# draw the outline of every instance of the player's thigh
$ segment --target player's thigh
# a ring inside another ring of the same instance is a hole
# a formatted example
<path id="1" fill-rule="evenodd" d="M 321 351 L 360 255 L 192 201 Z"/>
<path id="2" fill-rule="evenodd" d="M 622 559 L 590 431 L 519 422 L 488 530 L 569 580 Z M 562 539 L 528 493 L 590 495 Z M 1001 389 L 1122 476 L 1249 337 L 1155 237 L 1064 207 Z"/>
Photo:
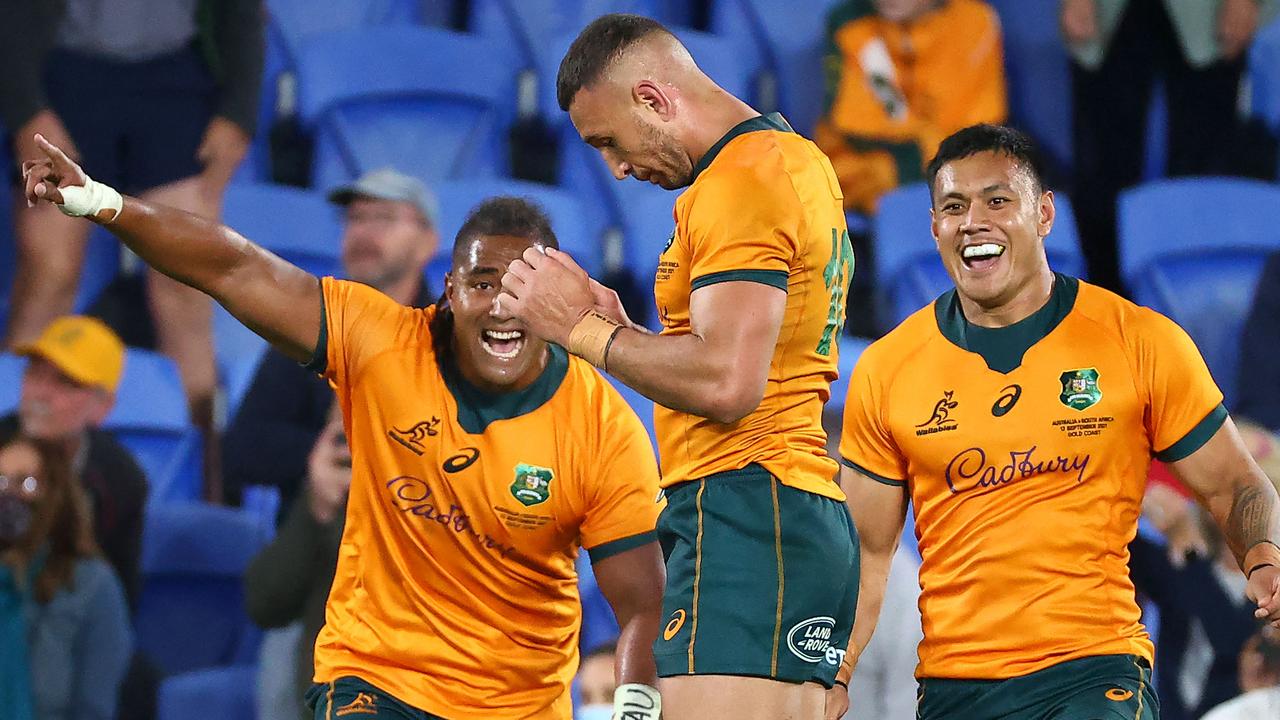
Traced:
<path id="1" fill-rule="evenodd" d="M 665 720 L 821 720 L 824 708 L 825 688 L 816 683 L 790 683 L 762 678 L 721 675 L 694 675 L 663 678 L 658 682 L 663 699 L 663 716 Z"/>
<path id="2" fill-rule="evenodd" d="M 857 582 L 856 536 L 843 503 L 789 488 L 757 466 L 681 485 L 668 490 L 668 506 L 658 524 L 667 561 L 668 582 L 664 598 L 665 628 L 654 646 L 660 676 L 721 675 L 773 679 L 795 684 L 816 680 L 829 686 L 839 663 L 853 620 Z"/>
<path id="3" fill-rule="evenodd" d="M 314 685 L 305 698 L 307 703 L 313 710 L 315 720 L 338 720 L 342 718 L 358 718 L 362 720 L 440 720 L 433 716 L 411 707 L 379 688 L 361 679 L 347 676 L 328 683 Z"/>

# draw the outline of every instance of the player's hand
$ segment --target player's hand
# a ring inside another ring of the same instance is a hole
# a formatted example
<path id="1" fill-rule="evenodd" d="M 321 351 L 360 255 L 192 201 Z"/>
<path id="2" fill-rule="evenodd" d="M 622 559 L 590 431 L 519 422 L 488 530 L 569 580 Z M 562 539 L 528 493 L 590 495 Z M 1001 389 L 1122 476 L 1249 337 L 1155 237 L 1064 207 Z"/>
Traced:
<path id="1" fill-rule="evenodd" d="M 68 157 L 79 159 L 79 153 L 67 130 L 56 113 L 47 108 L 38 112 L 14 133 L 13 142 L 14 157 L 20 168 L 24 161 L 32 160 L 44 156 L 33 138 L 37 135 L 42 135 L 54 145 L 61 148 Z"/>
<path id="2" fill-rule="evenodd" d="M 508 314 L 524 322 L 529 331 L 547 341 L 567 347 L 570 332 L 584 314 L 594 307 L 595 301 L 589 276 L 566 254 L 557 250 L 531 247 L 524 252 L 523 258 L 512 261 L 502 279 L 503 292 L 495 299 L 498 314 Z"/>
<path id="3" fill-rule="evenodd" d="M 824 720 L 840 720 L 848 712 L 850 704 L 849 690 L 845 687 L 839 684 L 834 684 L 825 694 L 825 708 L 823 716 Z"/>
<path id="4" fill-rule="evenodd" d="M 648 329 L 637 325 L 631 321 L 616 291 L 598 282 L 594 278 L 589 278 L 589 283 L 595 310 L 600 313 L 626 327 L 648 333 Z M 561 254 L 562 258 L 569 256 Z"/>
<path id="5" fill-rule="evenodd" d="M 1061 26 L 1063 34 L 1069 43 L 1074 44 L 1087 42 L 1095 38 L 1099 31 L 1095 0 L 1063 0 L 1061 14 Z"/>
<path id="6" fill-rule="evenodd" d="M 35 159 L 29 159 L 22 164 L 26 200 L 29 207 L 33 207 L 42 202 L 61 204 L 65 201 L 60 189 L 75 186 L 85 186 L 89 180 L 85 172 L 58 147 L 51 143 L 43 136 L 37 134 L 32 138 L 38 154 Z"/>
<path id="7" fill-rule="evenodd" d="M 351 479 L 351 455 L 343 434 L 343 427 L 340 421 L 328 423 L 319 436 L 308 458 L 308 501 L 313 517 L 322 524 L 332 521 L 337 515 L 348 495 Z"/>
<path id="8" fill-rule="evenodd" d="M 1258 0 L 1224 0 L 1219 9 L 1217 35 L 1221 50 L 1226 59 L 1233 60 L 1241 55 L 1250 43 L 1258 27 L 1260 12 Z"/>
<path id="9" fill-rule="evenodd" d="M 1280 629 L 1280 567 L 1272 566 L 1264 566 L 1254 571 L 1249 579 L 1247 587 L 1247 597 L 1258 605 L 1254 615 L 1257 619 L 1266 621 L 1274 628 Z"/>
<path id="10" fill-rule="evenodd" d="M 195 156 L 205 166 L 202 176 L 210 186 L 220 192 L 224 188 L 247 153 L 251 139 L 237 124 L 223 117 L 216 116 L 209 122 Z"/>

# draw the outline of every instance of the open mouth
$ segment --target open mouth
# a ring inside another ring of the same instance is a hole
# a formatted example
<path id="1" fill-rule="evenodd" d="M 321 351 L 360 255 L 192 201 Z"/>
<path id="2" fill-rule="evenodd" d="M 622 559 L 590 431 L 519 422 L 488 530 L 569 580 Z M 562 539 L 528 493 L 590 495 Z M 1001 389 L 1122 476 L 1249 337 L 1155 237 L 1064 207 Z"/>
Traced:
<path id="1" fill-rule="evenodd" d="M 962 261 L 967 268 L 977 271 L 987 270 L 995 266 L 1006 249 L 1003 245 L 995 243 L 984 243 L 966 246 L 962 250 Z"/>
<path id="2" fill-rule="evenodd" d="M 492 356 L 505 360 L 515 358 L 523 348 L 525 343 L 524 331 L 518 330 L 502 331 L 486 330 L 482 332 L 481 344 L 485 351 Z"/>

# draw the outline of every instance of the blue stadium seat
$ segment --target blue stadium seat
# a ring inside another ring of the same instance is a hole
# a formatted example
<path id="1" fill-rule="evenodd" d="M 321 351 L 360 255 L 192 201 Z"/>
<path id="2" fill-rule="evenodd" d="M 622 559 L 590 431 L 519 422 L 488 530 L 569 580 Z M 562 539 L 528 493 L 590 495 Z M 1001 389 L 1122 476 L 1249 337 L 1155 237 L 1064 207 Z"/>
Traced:
<path id="1" fill-rule="evenodd" d="M 1025 0 L 988 0 L 1000 16 L 1004 41 L 1005 63 L 1011 123 L 1032 135 L 1061 168 L 1072 167 L 1071 100 L 1069 58 L 1060 33 L 1059 4 L 1052 2 L 1029 2 Z"/>
<path id="2" fill-rule="evenodd" d="M 562 249 L 573 256 L 578 263 L 591 274 L 598 273 L 602 261 L 599 230 L 588 225 L 584 220 L 588 216 L 587 203 L 569 191 L 536 183 L 502 179 L 466 180 L 433 183 L 432 188 L 440 203 L 440 216 L 438 226 L 441 248 L 427 269 L 429 285 L 437 292 L 443 289 L 443 274 L 448 271 L 453 242 L 470 212 L 483 200 L 500 195 L 524 197 L 532 200 L 542 207 L 549 217 Z"/>
<path id="3" fill-rule="evenodd" d="M 435 28 L 390 27 L 336 32 L 308 37 L 303 41 L 298 64 L 299 113 L 303 122 L 315 131 L 312 184 L 323 190 L 345 182 L 369 170 L 389 165 L 411 168 L 433 180 L 504 175 L 508 164 L 506 134 L 514 105 L 516 69 L 503 60 L 501 49 L 478 37 Z"/>
<path id="4" fill-rule="evenodd" d="M 8 415 L 16 410 L 19 403 L 22 377 L 26 366 L 26 359 L 6 353 L 0 353 L 0 416 Z"/>
<path id="5" fill-rule="evenodd" d="M 716 34 L 743 42 L 743 48 L 759 47 L 762 55 L 759 65 L 767 70 L 756 98 L 760 111 L 781 110 L 796 130 L 810 137 L 823 108 L 824 91 L 822 60 L 826 39 L 826 12 L 840 0 L 820 0 L 801 11 L 794 4 L 770 0 L 723 0 L 712 5 L 711 28 Z"/>
<path id="6" fill-rule="evenodd" d="M 839 409 L 842 413 L 848 395 L 849 383 L 853 370 L 859 357 L 874 340 L 868 338 L 845 335 L 841 335 L 839 342 L 838 370 L 839 376 L 831 385 L 830 398 L 827 404 L 828 408 Z"/>
<path id="7" fill-rule="evenodd" d="M 142 587 L 134 620 L 138 647 L 167 675 L 254 661 L 259 633 L 244 610 L 243 571 L 267 539 L 259 518 L 242 510 L 199 503 L 165 503 L 148 507 L 143 539 L 141 565 Z"/>
<path id="8" fill-rule="evenodd" d="M 296 188 L 266 184 L 233 183 L 227 187 L 223 203 L 223 222 L 251 240 L 296 265 L 318 276 L 339 274 L 340 270 L 342 224 L 339 209 L 328 202 L 322 194 Z"/>
<path id="9" fill-rule="evenodd" d="M 1274 135 L 1280 136 L 1280 18 L 1277 18 L 1258 32 L 1250 48 L 1249 55 L 1249 75 L 1252 92 L 1252 114 L 1263 121 Z"/>
<path id="10" fill-rule="evenodd" d="M 308 0 L 267 0 L 266 4 L 271 24 L 275 26 L 284 42 L 286 53 L 294 59 L 298 57 L 301 45 L 308 36 L 334 31 L 368 27 L 404 25 L 415 25 L 419 18 L 419 0 L 326 0 L 322 4 Z"/>
<path id="11" fill-rule="evenodd" d="M 523 67 L 535 67 L 547 39 L 569 35 L 570 40 L 590 21 L 601 15 L 612 12 L 633 13 L 661 19 L 659 9 L 660 3 L 655 0 L 470 0 L 469 31 L 494 40 L 498 47 L 513 49 L 508 55 Z"/>
<path id="12" fill-rule="evenodd" d="M 645 295 L 649 316 L 645 318 L 632 318 L 654 329 L 660 328 L 657 309 L 654 305 L 653 289 L 659 260 L 675 230 L 674 205 L 680 193 L 663 190 L 655 186 L 628 180 L 618 184 L 617 192 L 626 198 L 621 207 L 626 264 L 640 289 Z"/>
<path id="13" fill-rule="evenodd" d="M 90 231 L 73 308 L 75 312 L 83 314 L 88 311 L 102 293 L 115 279 L 120 272 L 122 251 L 119 241 L 104 228 L 95 225 Z"/>
<path id="14" fill-rule="evenodd" d="M 1118 206 L 1118 241 L 1122 272 L 1135 300 L 1168 316 L 1181 325 L 1195 341 L 1231 407 L 1235 399 L 1240 335 L 1266 256 L 1280 249 L 1280 230 L 1272 220 L 1272 209 L 1280 209 L 1280 186 L 1252 180 L 1228 178 L 1185 178 L 1148 183 L 1123 192 Z"/>
<path id="15" fill-rule="evenodd" d="M 251 720 L 256 717 L 255 691 L 257 680 L 257 668 L 251 664 L 187 672 L 165 679 L 158 688 L 156 715 L 157 720 Z"/>
<path id="16" fill-rule="evenodd" d="M 950 288 L 952 283 L 939 258 L 931 232 L 929 211 L 931 204 L 927 183 L 916 183 L 896 189 L 882 197 L 874 221 L 876 276 L 881 282 L 892 324 L 897 323 Z M 1080 248 L 1078 232 L 1071 203 L 1065 194 L 1057 193 L 1055 197 L 1056 218 L 1053 230 L 1045 241 L 1047 257 L 1054 270 L 1077 277 L 1084 274 L 1084 263 Z"/>
<path id="17" fill-rule="evenodd" d="M 117 394 L 115 406 L 102 426 L 111 431 L 132 453 L 146 474 L 150 487 L 150 505 L 172 500 L 184 500 L 199 497 L 201 488 L 200 434 L 190 423 L 187 401 L 176 365 L 171 359 L 157 353 L 131 348 L 126 351 L 123 376 Z"/>

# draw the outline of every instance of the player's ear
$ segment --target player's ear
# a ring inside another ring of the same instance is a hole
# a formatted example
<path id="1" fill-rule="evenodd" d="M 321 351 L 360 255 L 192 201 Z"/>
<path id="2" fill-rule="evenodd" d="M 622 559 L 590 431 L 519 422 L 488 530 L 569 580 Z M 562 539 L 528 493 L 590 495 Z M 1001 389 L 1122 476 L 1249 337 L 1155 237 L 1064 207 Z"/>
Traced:
<path id="1" fill-rule="evenodd" d="M 934 209 L 930 206 L 930 231 L 935 244 L 935 248 L 940 252 L 941 252 L 939 240 L 939 233 L 936 213 Z"/>
<path id="2" fill-rule="evenodd" d="M 648 79 L 638 81 L 633 87 L 633 101 L 652 109 L 663 121 L 671 120 L 674 115 L 674 105 L 667 89 Z"/>
<path id="3" fill-rule="evenodd" d="M 1042 238 L 1046 237 L 1051 231 L 1056 215 L 1053 191 L 1045 189 L 1040 195 L 1038 210 L 1038 235 Z"/>

